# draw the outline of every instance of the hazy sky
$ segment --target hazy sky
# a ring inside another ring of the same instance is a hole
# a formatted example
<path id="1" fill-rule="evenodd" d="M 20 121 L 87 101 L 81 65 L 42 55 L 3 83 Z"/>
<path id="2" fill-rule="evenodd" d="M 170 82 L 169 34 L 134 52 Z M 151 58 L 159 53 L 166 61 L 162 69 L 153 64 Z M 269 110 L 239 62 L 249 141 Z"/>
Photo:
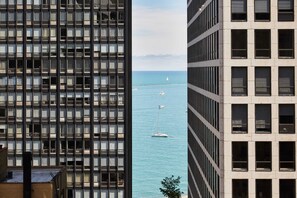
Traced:
<path id="1" fill-rule="evenodd" d="M 186 70 L 186 51 L 187 47 L 186 40 L 186 32 L 187 28 L 186 21 L 186 0 L 133 0 L 133 15 L 132 19 L 133 23 L 133 41 L 133 70 Z"/>

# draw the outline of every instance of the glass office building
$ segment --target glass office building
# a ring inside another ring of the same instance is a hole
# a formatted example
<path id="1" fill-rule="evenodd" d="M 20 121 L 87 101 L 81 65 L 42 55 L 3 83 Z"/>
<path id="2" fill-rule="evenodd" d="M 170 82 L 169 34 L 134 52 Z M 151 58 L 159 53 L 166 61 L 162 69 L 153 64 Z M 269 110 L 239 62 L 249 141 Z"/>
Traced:
<path id="1" fill-rule="evenodd" d="M 0 0 L 0 144 L 8 148 L 8 166 L 22 166 L 22 152 L 31 150 L 33 154 L 33 166 L 67 166 L 67 174 L 68 197 L 85 198 L 91 197 L 98 198 L 126 198 L 131 197 L 131 90 L 131 0 Z"/>

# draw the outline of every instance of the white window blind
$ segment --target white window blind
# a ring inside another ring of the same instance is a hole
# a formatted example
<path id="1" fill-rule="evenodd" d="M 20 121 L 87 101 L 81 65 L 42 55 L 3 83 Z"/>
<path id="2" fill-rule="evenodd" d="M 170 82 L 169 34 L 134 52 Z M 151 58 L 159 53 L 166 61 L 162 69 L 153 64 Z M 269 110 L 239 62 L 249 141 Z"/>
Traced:
<path id="1" fill-rule="evenodd" d="M 108 198 L 108 192 L 104 190 L 105 191 L 101 191 L 101 198 Z"/>
<path id="2" fill-rule="evenodd" d="M 34 29 L 31 28 L 27 29 L 27 37 L 33 37 L 33 30 Z"/>
<path id="3" fill-rule="evenodd" d="M 98 77 L 94 77 L 94 88 L 99 88 L 100 82 L 100 78 Z"/>
<path id="4" fill-rule="evenodd" d="M 40 142 L 38 141 L 34 141 L 33 144 L 33 150 L 39 150 L 40 148 Z"/>
<path id="5" fill-rule="evenodd" d="M 102 76 L 101 79 L 101 84 L 104 86 L 108 85 L 108 77 L 106 76 Z"/>
<path id="6" fill-rule="evenodd" d="M 99 141 L 94 141 L 94 149 L 97 150 L 101 147 L 100 146 Z"/>
<path id="7" fill-rule="evenodd" d="M 94 125 L 94 134 L 99 134 L 100 132 L 100 130 L 99 125 Z"/>
<path id="8" fill-rule="evenodd" d="M 4 45 L 0 45 L 0 53 L 3 53 L 1 54 L 6 53 L 6 47 L 8 46 Z"/>
<path id="9" fill-rule="evenodd" d="M 115 158 L 109 158 L 109 166 L 116 166 L 116 162 Z"/>
<path id="10" fill-rule="evenodd" d="M 116 148 L 116 143 L 114 142 L 110 142 L 109 145 L 109 149 L 111 150 L 115 150 Z"/>
<path id="11" fill-rule="evenodd" d="M 247 7 L 246 2 L 246 0 L 232 0 L 232 6 L 231 4 L 232 8 L 232 13 L 246 13 L 246 5 Z"/>
<path id="12" fill-rule="evenodd" d="M 115 198 L 115 192 L 114 191 L 110 191 L 109 196 L 109 198 Z"/>
<path id="13" fill-rule="evenodd" d="M 108 125 L 101 125 L 101 132 L 103 133 L 107 133 L 108 131 Z"/>
<path id="14" fill-rule="evenodd" d="M 117 130 L 116 125 L 110 125 L 109 128 L 109 130 L 111 134 L 115 134 L 116 132 L 116 128 Z"/>
<path id="15" fill-rule="evenodd" d="M 101 44 L 101 52 L 103 53 L 107 53 L 108 51 L 108 45 L 106 44 Z"/>
<path id="16" fill-rule="evenodd" d="M 34 28 L 34 37 L 40 37 L 41 35 L 41 29 L 40 28 L 36 28 L 35 30 Z"/>
<path id="17" fill-rule="evenodd" d="M 123 44 L 119 44 L 118 47 L 118 52 L 120 53 L 124 53 L 124 45 Z"/>
<path id="18" fill-rule="evenodd" d="M 107 158 L 103 157 L 101 157 L 101 166 L 107 166 Z"/>
<path id="19" fill-rule="evenodd" d="M 90 166 L 90 158 L 88 157 L 84 157 L 84 166 Z"/>
<path id="20" fill-rule="evenodd" d="M 279 10 L 292 10 L 294 9 L 294 5 L 293 0 L 279 0 L 278 2 L 278 6 Z"/>
<path id="21" fill-rule="evenodd" d="M 112 53 L 116 53 L 117 51 L 117 45 L 115 44 L 110 44 L 109 47 L 109 52 Z"/>
<path id="22" fill-rule="evenodd" d="M 107 150 L 108 145 L 106 141 L 101 141 L 101 150 Z"/>

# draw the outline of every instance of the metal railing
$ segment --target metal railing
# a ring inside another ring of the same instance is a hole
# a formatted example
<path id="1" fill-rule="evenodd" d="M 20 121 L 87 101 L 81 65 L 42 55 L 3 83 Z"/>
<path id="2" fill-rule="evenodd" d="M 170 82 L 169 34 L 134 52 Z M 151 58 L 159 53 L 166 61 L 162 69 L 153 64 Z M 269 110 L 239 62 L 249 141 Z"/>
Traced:
<path id="1" fill-rule="evenodd" d="M 271 163 L 270 159 L 269 161 L 265 160 L 267 161 L 262 160 L 264 161 L 256 161 L 256 170 L 259 171 L 270 171 L 271 169 Z"/>
<path id="2" fill-rule="evenodd" d="M 248 169 L 248 161 L 233 161 L 232 168 L 233 171 L 247 171 Z"/>
<path id="3" fill-rule="evenodd" d="M 295 94 L 295 87 L 293 86 L 279 86 L 279 95 L 284 96 L 291 96 Z"/>
<path id="4" fill-rule="evenodd" d="M 238 59 L 243 58 L 241 59 L 246 58 L 247 58 L 247 49 L 232 49 L 232 58 L 240 58 Z"/>
<path id="5" fill-rule="evenodd" d="M 294 171 L 295 169 L 295 162 L 294 160 L 288 161 L 281 161 L 280 159 L 280 165 L 279 165 L 280 167 L 280 171 Z"/>
<path id="6" fill-rule="evenodd" d="M 246 96 L 247 94 L 247 87 L 245 86 L 237 87 L 233 86 L 232 89 L 232 95 L 235 96 Z"/>

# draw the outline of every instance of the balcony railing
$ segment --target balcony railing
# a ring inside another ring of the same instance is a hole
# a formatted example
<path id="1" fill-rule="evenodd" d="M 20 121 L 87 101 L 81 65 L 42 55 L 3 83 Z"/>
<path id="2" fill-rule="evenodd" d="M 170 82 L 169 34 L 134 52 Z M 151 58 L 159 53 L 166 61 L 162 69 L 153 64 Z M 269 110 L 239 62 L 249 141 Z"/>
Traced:
<path id="1" fill-rule="evenodd" d="M 235 133 L 247 133 L 247 124 L 245 123 L 241 124 L 237 124 L 233 122 L 232 125 L 232 132 Z"/>
<path id="2" fill-rule="evenodd" d="M 248 161 L 233 161 L 233 166 L 232 170 L 235 171 L 247 171 L 248 169 Z"/>
<path id="3" fill-rule="evenodd" d="M 264 86 L 262 87 L 257 86 L 255 89 L 255 92 L 257 96 L 270 96 L 271 94 L 271 87 L 266 86 L 265 88 Z"/>
<path id="4" fill-rule="evenodd" d="M 294 21 L 294 10 L 279 10 L 278 13 L 278 21 Z"/>
<path id="5" fill-rule="evenodd" d="M 247 17 L 247 13 L 245 12 L 241 12 L 243 13 L 232 13 L 232 21 L 246 21 Z"/>
<path id="6" fill-rule="evenodd" d="M 247 49 L 232 49 L 232 58 L 244 59 L 247 58 Z"/>
<path id="7" fill-rule="evenodd" d="M 279 49 L 279 58 L 294 58 L 294 49 Z"/>
<path id="8" fill-rule="evenodd" d="M 270 58 L 271 56 L 271 50 L 269 49 L 255 49 L 255 54 L 256 58 Z"/>
<path id="9" fill-rule="evenodd" d="M 271 124 L 269 123 L 257 123 L 257 120 L 256 122 L 256 132 L 259 133 L 271 133 Z"/>
<path id="10" fill-rule="evenodd" d="M 293 86 L 285 86 L 287 87 L 283 86 L 281 87 L 279 87 L 279 95 L 284 96 L 293 96 L 295 92 L 295 87 Z"/>
<path id="11" fill-rule="evenodd" d="M 259 171 L 271 171 L 271 161 L 267 160 L 268 161 L 262 160 L 264 161 L 256 161 L 256 170 Z"/>
<path id="12" fill-rule="evenodd" d="M 280 161 L 280 171 L 294 171 L 295 169 L 295 161 L 293 160 L 289 161 Z"/>
<path id="13" fill-rule="evenodd" d="M 235 96 L 246 96 L 247 94 L 247 87 L 246 86 L 238 87 L 234 87 L 233 85 L 232 90 L 232 95 Z"/>

